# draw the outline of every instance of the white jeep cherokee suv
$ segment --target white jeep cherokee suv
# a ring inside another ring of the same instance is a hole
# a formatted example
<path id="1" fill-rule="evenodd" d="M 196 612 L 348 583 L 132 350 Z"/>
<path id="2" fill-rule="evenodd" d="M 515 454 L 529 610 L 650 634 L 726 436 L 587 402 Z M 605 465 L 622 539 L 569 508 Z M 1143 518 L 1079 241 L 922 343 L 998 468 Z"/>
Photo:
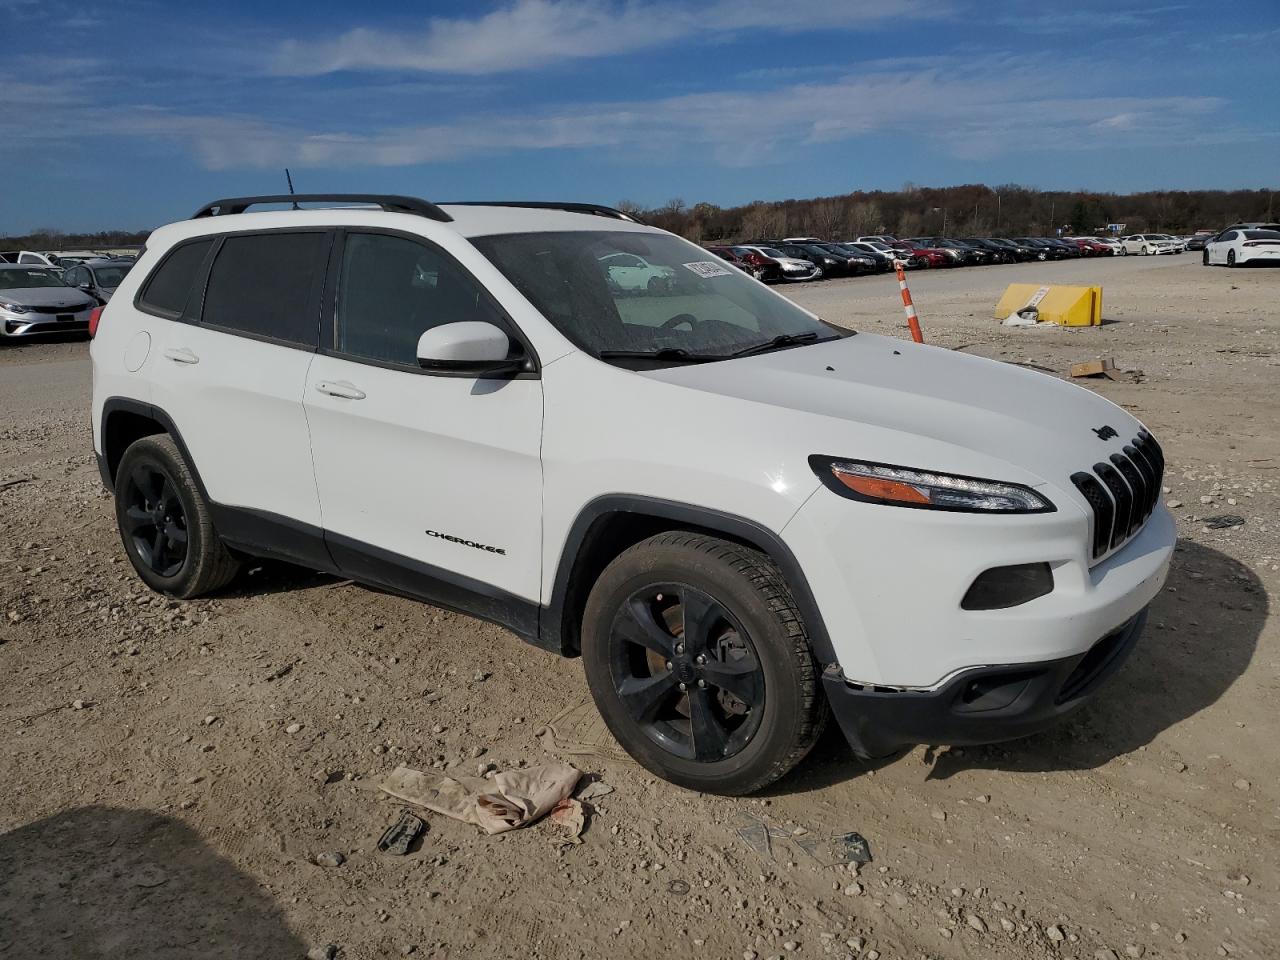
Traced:
<path id="1" fill-rule="evenodd" d="M 221 200 L 157 232 L 100 317 L 92 345 L 94 444 L 130 561 L 151 588 L 185 599 L 225 586 L 246 556 L 286 559 L 488 619 L 551 651 L 582 657 L 590 689 L 612 733 L 644 767 L 682 786 L 728 795 L 755 791 L 789 771 L 813 745 L 831 712 L 860 756 L 881 756 L 912 743 L 981 743 L 1032 734 L 1082 705 L 1131 650 L 1167 571 L 1176 533 L 1160 497 L 1163 457 L 1158 443 L 1130 414 L 1088 391 L 1025 369 L 912 342 L 837 329 L 688 242 L 605 208 L 582 204 L 435 204 L 408 197 L 334 195 Z M 626 286 L 609 280 L 619 253 L 640 258 L 671 282 Z M 329 207 L 246 213 L 252 204 L 296 201 Z"/>

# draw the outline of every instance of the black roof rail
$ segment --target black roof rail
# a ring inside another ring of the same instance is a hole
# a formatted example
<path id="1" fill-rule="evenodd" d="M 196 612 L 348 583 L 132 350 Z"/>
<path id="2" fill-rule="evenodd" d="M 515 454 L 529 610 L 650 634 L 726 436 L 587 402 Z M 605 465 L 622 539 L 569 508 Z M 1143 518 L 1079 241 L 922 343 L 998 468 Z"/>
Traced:
<path id="1" fill-rule="evenodd" d="M 593 203 L 549 201 L 443 201 L 441 205 L 452 206 L 489 206 L 560 210 L 570 212 L 589 214 L 638 223 L 644 223 L 640 219 L 615 208 Z"/>
<path id="2" fill-rule="evenodd" d="M 453 218 L 433 203 L 419 198 L 395 195 L 365 194 L 290 194 L 218 199 L 205 205 L 195 212 L 191 219 L 244 213 L 249 207 L 264 204 L 326 203 L 333 204 L 363 204 L 376 206 L 387 212 L 415 214 L 440 222 L 451 222 Z"/>

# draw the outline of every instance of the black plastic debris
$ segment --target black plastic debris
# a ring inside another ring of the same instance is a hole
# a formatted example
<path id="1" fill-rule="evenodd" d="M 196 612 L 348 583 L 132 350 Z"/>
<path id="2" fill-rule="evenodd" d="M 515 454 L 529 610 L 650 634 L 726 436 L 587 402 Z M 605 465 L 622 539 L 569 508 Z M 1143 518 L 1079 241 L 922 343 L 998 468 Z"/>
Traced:
<path id="1" fill-rule="evenodd" d="M 804 828 L 785 829 L 753 815 L 743 815 L 736 831 L 739 838 L 756 853 L 766 860 L 775 860 L 775 847 L 790 847 L 804 853 L 822 866 L 827 867 L 850 863 L 868 864 L 873 860 L 868 841 L 857 832 L 834 835 L 814 833 Z"/>
<path id="2" fill-rule="evenodd" d="M 1242 525 L 1245 523 L 1245 518 L 1237 515 L 1225 514 L 1207 518 L 1204 521 L 1205 526 L 1213 530 L 1224 529 Z"/>
<path id="3" fill-rule="evenodd" d="M 377 845 L 378 850 L 389 855 L 402 856 L 407 854 L 412 843 L 427 828 L 424 821 L 406 809 L 401 811 L 400 819 L 385 831 Z"/>
<path id="4" fill-rule="evenodd" d="M 867 863 L 873 862 L 868 841 L 863 836 L 856 832 L 851 832 L 843 836 L 832 838 L 832 843 L 836 850 L 844 854 L 844 862 Z"/>

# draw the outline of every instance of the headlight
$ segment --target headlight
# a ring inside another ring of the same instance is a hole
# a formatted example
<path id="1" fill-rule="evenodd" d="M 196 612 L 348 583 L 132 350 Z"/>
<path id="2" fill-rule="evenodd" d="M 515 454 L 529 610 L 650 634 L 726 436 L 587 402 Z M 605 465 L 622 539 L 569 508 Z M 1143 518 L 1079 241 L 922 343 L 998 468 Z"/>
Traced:
<path id="1" fill-rule="evenodd" d="M 992 513 L 1035 513 L 1052 512 L 1056 509 L 1049 501 L 1027 486 L 870 462 L 815 455 L 809 458 L 810 465 L 824 485 L 842 496 L 865 502 L 921 509 Z"/>
<path id="2" fill-rule="evenodd" d="M 28 308 L 20 304 L 5 302 L 0 302 L 0 308 L 7 311 L 18 314 L 22 314 L 28 312 Z"/>

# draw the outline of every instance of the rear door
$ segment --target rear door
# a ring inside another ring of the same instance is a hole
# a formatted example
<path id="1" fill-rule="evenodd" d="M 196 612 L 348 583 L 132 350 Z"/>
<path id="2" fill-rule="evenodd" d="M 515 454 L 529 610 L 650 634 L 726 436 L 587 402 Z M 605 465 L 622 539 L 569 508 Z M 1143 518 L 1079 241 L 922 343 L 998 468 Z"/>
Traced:
<path id="1" fill-rule="evenodd" d="M 479 280 L 444 248 L 416 235 L 354 228 L 341 236 L 333 259 L 324 342 L 310 370 L 305 399 L 328 548 L 340 567 L 352 575 L 470 610 L 527 633 L 531 626 L 527 618 L 540 599 L 542 487 L 542 388 L 536 373 L 498 379 L 426 373 L 417 365 L 417 342 L 426 329 L 456 321 L 488 321 L 518 338 L 519 333 Z M 483 610 L 473 606 L 476 596 L 489 598 Z"/>
<path id="2" fill-rule="evenodd" d="M 310 537 L 312 544 L 320 543 L 322 525 L 302 397 L 307 373 L 318 345 L 320 294 L 332 236 L 328 230 L 284 230 L 221 236 L 176 248 L 167 259 L 196 265 L 196 280 L 181 302 L 166 289 L 153 289 L 166 277 L 163 263 L 139 297 L 140 308 L 174 321 L 155 325 L 156 341 L 152 346 L 153 402 L 169 414 L 180 432 L 211 500 L 216 504 L 215 519 L 225 537 L 245 543 L 277 542 L 288 529 Z M 272 552 L 293 556 L 287 547 Z"/>

